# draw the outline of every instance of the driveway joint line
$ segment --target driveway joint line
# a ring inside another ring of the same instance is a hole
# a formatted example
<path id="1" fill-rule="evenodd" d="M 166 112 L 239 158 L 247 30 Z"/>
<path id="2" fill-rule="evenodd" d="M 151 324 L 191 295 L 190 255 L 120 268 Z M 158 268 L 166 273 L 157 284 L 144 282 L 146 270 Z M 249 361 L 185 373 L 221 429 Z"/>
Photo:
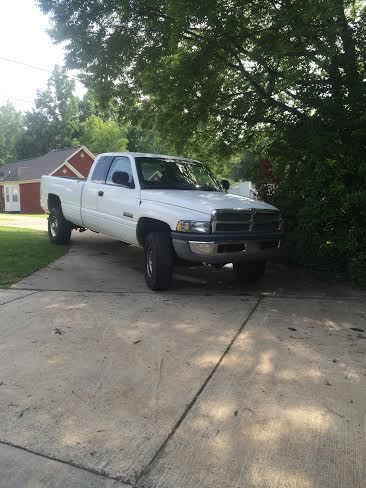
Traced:
<path id="1" fill-rule="evenodd" d="M 135 480 L 135 485 L 139 487 L 139 483 L 144 476 L 150 472 L 160 455 L 165 449 L 169 442 L 172 438 L 199 399 L 205 389 L 208 385 L 225 358 L 240 335 L 257 310 L 259 306 L 266 297 L 259 297 L 250 312 L 228 345 L 218 361 L 187 407 L 163 442 L 147 465 L 142 470 L 137 476 Z"/>
<path id="2" fill-rule="evenodd" d="M 131 483 L 124 480 L 120 477 L 114 477 L 107 474 L 99 471 L 95 469 L 81 466 L 76 463 L 69 461 L 65 461 L 56 457 L 50 456 L 19 445 L 6 441 L 0 439 L 0 445 L 2 445 L 18 449 L 45 459 L 61 463 L 61 464 L 75 468 L 95 475 L 101 477 L 111 480 L 120 482 L 132 488 L 136 488 Z"/>
<path id="3" fill-rule="evenodd" d="M 84 290 L 56 289 L 34 288 L 13 288 L 2 288 L 0 290 L 31 291 L 35 293 L 40 292 L 51 292 L 74 293 L 116 294 L 121 295 L 144 294 L 153 296 L 174 297 L 178 296 L 185 297 L 193 296 L 210 297 L 214 296 L 229 297 L 255 298 L 284 299 L 318 300 L 333 300 L 356 301 L 366 301 L 366 296 L 329 296 L 315 295 L 311 296 L 295 295 L 290 295 L 282 294 L 274 295 L 263 292 L 261 293 L 230 293 L 221 291 L 204 294 L 177 292 L 170 292 L 163 294 L 158 294 L 147 291 L 133 291 L 95 290 Z M 25 296 L 24 297 L 30 296 L 34 293 Z"/>
<path id="4" fill-rule="evenodd" d="M 33 291 L 33 293 L 29 293 L 25 295 L 23 295 L 19 297 L 14 298 L 0 304 L 0 306 L 2 306 L 13 302 L 21 299 L 29 297 L 35 294 L 39 293 L 39 290 L 23 290 L 26 291 Z M 5 289 L 6 290 L 13 290 L 15 289 Z M 22 291 L 19 289 L 15 290 L 17 291 Z M 0 289 L 0 291 L 3 290 L 5 290 L 3 289 Z"/>

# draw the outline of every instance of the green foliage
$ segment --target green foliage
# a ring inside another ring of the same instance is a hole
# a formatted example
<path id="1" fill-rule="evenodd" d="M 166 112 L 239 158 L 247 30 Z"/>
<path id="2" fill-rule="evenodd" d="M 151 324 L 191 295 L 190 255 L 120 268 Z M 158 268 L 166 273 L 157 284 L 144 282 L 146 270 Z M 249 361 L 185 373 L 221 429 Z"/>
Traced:
<path id="1" fill-rule="evenodd" d="M 97 97 L 96 93 L 92 90 L 88 90 L 82 99 L 78 102 L 79 108 L 79 118 L 80 122 L 83 122 L 91 116 L 94 115 L 105 121 L 108 120 L 116 120 L 118 117 L 118 111 L 117 106 L 112 100 L 104 101 Z"/>
<path id="2" fill-rule="evenodd" d="M 85 122 L 81 123 L 81 129 L 80 142 L 93 152 L 96 154 L 104 152 L 123 151 L 127 148 L 128 141 L 126 137 L 126 130 L 115 121 L 112 120 L 108 121 L 104 121 L 96 115 L 91 115 Z"/>
<path id="3" fill-rule="evenodd" d="M 8 102 L 0 107 L 0 165 L 11 160 L 15 160 L 17 156 L 16 147 L 18 139 L 22 131 L 23 118 L 21 113 L 15 110 L 12 104 Z"/>
<path id="4" fill-rule="evenodd" d="M 260 158 L 257 152 L 251 151 L 245 151 L 236 163 L 232 165 L 231 170 L 231 175 L 234 180 L 239 180 L 246 181 L 256 179 L 257 183 L 261 176 L 259 169 Z M 267 184 L 267 178 L 263 181 Z M 267 188 L 267 186 L 264 187 Z"/>
<path id="5" fill-rule="evenodd" d="M 349 273 L 357 283 L 366 288 L 366 252 L 362 251 L 351 259 L 349 263 Z"/>
<path id="6" fill-rule="evenodd" d="M 316 132 L 306 133 L 307 128 L 299 126 L 280 131 L 264 140 L 261 145 L 262 154 L 271 156 L 272 166 L 271 174 L 262 174 L 259 157 L 254 165 L 246 166 L 242 175 L 254 182 L 261 198 L 265 199 L 283 209 L 289 228 L 287 244 L 290 258 L 312 269 L 339 274 L 348 273 L 357 282 L 364 283 L 366 278 L 366 269 L 364 265 L 364 251 L 366 247 L 366 193 L 365 189 L 366 167 L 361 146 L 357 144 L 360 128 L 348 133 L 347 143 L 324 128 L 318 127 Z"/>
<path id="7" fill-rule="evenodd" d="M 208 124 L 219 134 L 223 151 L 228 144 L 232 152 L 247 139 L 254 128 L 267 124 L 286 124 L 309 120 L 315 113 L 327 118 L 343 120 L 346 114 L 363 109 L 363 60 L 361 56 L 364 40 L 364 12 L 362 4 L 343 0 L 299 0 L 280 2 L 269 0 L 224 1 L 190 0 L 183 2 L 175 0 L 148 0 L 102 2 L 71 0 L 38 0 L 45 12 L 52 14 L 55 22 L 54 36 L 56 40 L 68 41 L 68 60 L 73 66 L 84 69 L 87 81 L 105 96 L 114 95 L 130 103 L 131 109 L 136 110 L 136 101 L 148 110 L 144 111 L 149 118 L 153 112 L 159 125 L 167 135 L 173 135 L 177 147 L 184 147 L 187 140 L 202 124 Z"/>
<path id="8" fill-rule="evenodd" d="M 56 66 L 48 82 L 48 86 L 46 90 L 38 92 L 35 101 L 35 107 L 31 112 L 27 112 L 25 116 L 25 130 L 23 135 L 18 142 L 18 157 L 23 158 L 38 156 L 44 154 L 50 150 L 57 149 L 74 145 L 77 141 L 79 128 L 79 113 L 78 100 L 74 94 L 75 82 L 69 79 L 64 68 Z"/>
<path id="9" fill-rule="evenodd" d="M 161 154 L 170 154 L 174 153 L 174 146 L 167 141 L 162 138 L 157 132 L 157 131 L 151 128 L 142 128 L 137 125 L 130 125 L 127 135 L 128 135 L 128 150 L 132 152 L 139 152 Z"/>

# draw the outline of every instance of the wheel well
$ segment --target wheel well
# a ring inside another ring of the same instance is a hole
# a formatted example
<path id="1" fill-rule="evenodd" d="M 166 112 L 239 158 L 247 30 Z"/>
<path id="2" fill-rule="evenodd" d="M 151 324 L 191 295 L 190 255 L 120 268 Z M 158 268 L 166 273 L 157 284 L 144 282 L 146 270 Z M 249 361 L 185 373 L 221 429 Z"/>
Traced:
<path id="1" fill-rule="evenodd" d="M 61 207 L 61 202 L 59 196 L 58 196 L 54 194 L 49 194 L 48 197 L 48 210 L 50 210 L 54 208 Z"/>
<path id="2" fill-rule="evenodd" d="M 170 234 L 171 230 L 168 224 L 159 220 L 144 217 L 139 219 L 137 227 L 137 239 L 140 245 L 144 246 L 146 238 L 149 233 L 158 231 L 162 232 L 166 232 Z"/>

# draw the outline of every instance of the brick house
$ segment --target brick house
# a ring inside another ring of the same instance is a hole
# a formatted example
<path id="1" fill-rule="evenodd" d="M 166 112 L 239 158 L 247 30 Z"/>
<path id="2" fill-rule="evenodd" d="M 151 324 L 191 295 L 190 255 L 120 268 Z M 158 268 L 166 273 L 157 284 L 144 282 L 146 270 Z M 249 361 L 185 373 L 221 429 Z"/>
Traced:
<path id="1" fill-rule="evenodd" d="M 40 182 L 42 175 L 49 175 L 76 178 L 83 178 L 87 177 L 95 157 L 85 146 L 79 146 L 51 151 L 45 155 L 35 158 L 7 163 L 0 167 L 0 211 L 10 212 L 33 213 L 42 213 L 43 211 L 40 206 Z"/>

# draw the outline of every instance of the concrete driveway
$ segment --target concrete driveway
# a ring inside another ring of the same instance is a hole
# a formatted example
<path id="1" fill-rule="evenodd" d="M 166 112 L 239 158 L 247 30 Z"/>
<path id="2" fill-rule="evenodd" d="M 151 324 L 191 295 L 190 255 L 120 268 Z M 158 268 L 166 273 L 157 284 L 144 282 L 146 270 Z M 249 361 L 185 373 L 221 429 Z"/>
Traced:
<path id="1" fill-rule="evenodd" d="M 47 231 L 47 219 L 43 216 L 38 216 L 23 214 L 6 214 L 0 213 L 0 227 L 3 226 L 13 227 L 26 228 L 36 230 Z"/>
<path id="2" fill-rule="evenodd" d="M 235 283 L 230 269 L 208 271 L 202 268 L 177 270 L 172 291 L 158 294 L 148 291 L 143 280 L 141 251 L 88 232 L 74 235 L 74 243 L 68 255 L 0 294 L 0 487 L 74 487 L 255 488 L 363 488 L 366 484 L 365 466 L 366 294 L 343 285 L 316 281 L 304 274 L 278 267 L 271 268 L 259 286 L 245 288 Z"/>

